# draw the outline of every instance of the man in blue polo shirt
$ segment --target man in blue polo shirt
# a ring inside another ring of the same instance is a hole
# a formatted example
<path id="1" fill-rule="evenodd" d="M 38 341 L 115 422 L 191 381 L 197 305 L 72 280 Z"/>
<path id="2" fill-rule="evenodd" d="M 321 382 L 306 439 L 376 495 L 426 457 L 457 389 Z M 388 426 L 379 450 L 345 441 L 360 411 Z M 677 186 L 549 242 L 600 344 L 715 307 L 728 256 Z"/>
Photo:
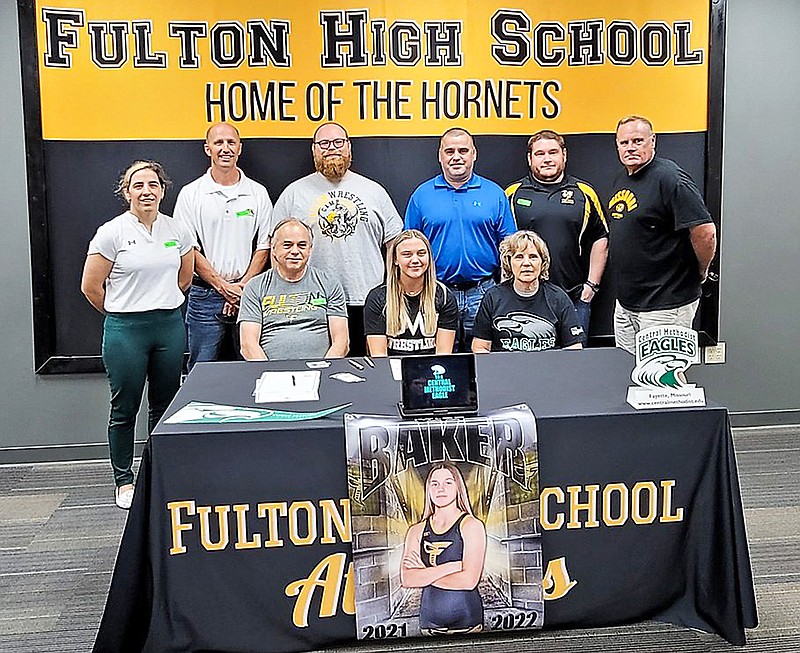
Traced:
<path id="1" fill-rule="evenodd" d="M 474 318 L 484 294 L 495 282 L 494 276 L 499 267 L 498 247 L 501 240 L 517 230 L 505 192 L 495 183 L 472 172 L 477 153 L 471 134 L 463 128 L 453 127 L 441 136 L 438 157 L 443 173 L 420 185 L 411 196 L 405 215 L 405 228 L 421 230 L 430 241 L 438 278 L 453 292 L 459 307 L 458 351 L 470 351 Z"/>

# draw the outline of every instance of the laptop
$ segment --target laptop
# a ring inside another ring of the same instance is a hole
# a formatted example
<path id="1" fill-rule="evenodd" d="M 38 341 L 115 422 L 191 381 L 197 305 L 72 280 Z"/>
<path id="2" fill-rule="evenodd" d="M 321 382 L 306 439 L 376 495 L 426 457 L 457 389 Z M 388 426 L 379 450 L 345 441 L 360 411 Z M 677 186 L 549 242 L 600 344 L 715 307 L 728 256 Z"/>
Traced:
<path id="1" fill-rule="evenodd" d="M 402 400 L 397 404 L 403 418 L 427 418 L 476 415 L 478 411 L 478 398 L 475 359 L 474 354 L 465 354 L 408 356 L 400 358 L 401 370 L 401 386 Z"/>

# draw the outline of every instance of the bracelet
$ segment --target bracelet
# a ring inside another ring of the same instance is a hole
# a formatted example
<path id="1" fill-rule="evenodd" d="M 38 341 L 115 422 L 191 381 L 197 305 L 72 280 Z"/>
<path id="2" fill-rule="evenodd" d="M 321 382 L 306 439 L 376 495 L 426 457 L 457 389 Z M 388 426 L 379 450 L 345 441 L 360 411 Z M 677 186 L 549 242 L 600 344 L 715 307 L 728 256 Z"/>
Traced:
<path id="1" fill-rule="evenodd" d="M 600 287 L 600 284 L 596 283 L 593 282 L 587 279 L 584 283 L 584 285 L 586 285 L 590 287 L 595 293 L 599 291 Z"/>

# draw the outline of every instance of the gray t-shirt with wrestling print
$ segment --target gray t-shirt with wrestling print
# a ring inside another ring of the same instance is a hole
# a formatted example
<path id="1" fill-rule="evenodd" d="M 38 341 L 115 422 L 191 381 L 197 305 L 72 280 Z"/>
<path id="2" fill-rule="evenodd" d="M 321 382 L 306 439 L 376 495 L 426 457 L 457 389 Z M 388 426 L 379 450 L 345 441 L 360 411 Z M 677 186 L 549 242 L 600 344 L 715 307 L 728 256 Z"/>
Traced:
<path id="1" fill-rule="evenodd" d="M 339 283 L 331 280 L 322 272 L 309 266 L 301 279 L 295 282 L 287 281 L 272 269 L 258 275 L 247 283 L 241 298 L 238 322 L 253 322 L 261 325 L 260 345 L 269 360 L 285 360 L 323 357 L 330 345 L 328 317 L 347 317 L 343 290 Z"/>
<path id="2" fill-rule="evenodd" d="M 342 283 L 348 305 L 363 305 L 368 291 L 384 281 L 385 267 L 382 246 L 401 232 L 403 223 L 388 193 L 378 183 L 348 170 L 340 181 L 331 181 L 319 173 L 313 173 L 290 184 L 282 193 L 275 205 L 272 216 L 271 230 L 282 220 L 292 217 L 300 219 L 310 227 L 314 235 L 314 246 L 310 260 L 310 264 Z"/>

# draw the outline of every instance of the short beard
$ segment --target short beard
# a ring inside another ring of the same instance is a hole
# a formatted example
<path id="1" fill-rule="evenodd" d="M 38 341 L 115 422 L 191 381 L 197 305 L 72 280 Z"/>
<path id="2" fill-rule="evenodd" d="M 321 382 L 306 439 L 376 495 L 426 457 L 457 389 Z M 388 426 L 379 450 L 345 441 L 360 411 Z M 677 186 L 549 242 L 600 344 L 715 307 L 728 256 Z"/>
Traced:
<path id="1" fill-rule="evenodd" d="M 337 181 L 341 180 L 350 167 L 352 158 L 351 155 L 337 155 L 326 157 L 320 155 L 314 157 L 315 169 L 325 177 L 330 180 Z"/>

